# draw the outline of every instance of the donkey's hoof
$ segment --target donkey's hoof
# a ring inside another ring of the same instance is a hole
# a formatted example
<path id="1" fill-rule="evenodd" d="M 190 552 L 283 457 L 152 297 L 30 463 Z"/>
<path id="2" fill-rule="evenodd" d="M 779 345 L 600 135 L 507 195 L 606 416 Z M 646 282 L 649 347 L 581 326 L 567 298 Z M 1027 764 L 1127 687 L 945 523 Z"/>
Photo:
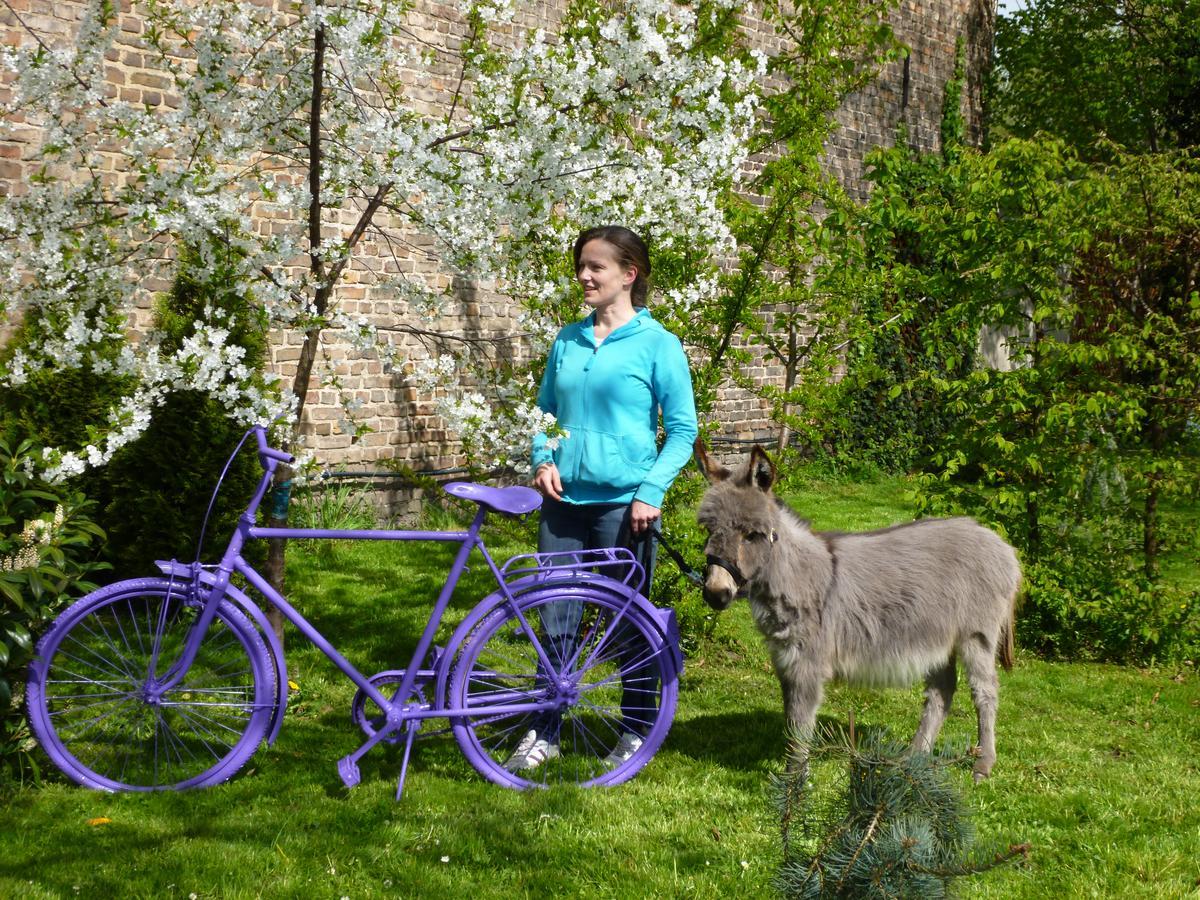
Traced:
<path id="1" fill-rule="evenodd" d="M 978 759 L 973 768 L 973 774 L 974 782 L 977 784 L 989 777 L 995 761 L 993 760 Z"/>

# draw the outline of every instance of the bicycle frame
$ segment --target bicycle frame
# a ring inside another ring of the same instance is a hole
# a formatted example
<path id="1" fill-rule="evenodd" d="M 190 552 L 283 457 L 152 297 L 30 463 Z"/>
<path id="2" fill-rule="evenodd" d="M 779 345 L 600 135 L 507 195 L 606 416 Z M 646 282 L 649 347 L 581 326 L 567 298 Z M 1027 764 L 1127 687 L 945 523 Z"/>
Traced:
<path id="1" fill-rule="evenodd" d="M 514 593 L 479 535 L 489 509 L 482 503 L 466 531 L 429 531 L 423 530 L 278 528 L 257 526 L 254 520 L 280 462 L 291 462 L 290 456 L 267 446 L 263 429 L 256 427 L 255 432 L 264 473 L 223 554 L 212 575 L 211 584 L 204 585 L 194 576 L 192 583 L 203 606 L 186 639 L 183 654 L 146 690 L 150 696 L 161 696 L 181 682 L 195 658 L 218 607 L 230 591 L 233 574 L 241 575 L 371 700 L 386 712 L 386 723 L 356 751 L 338 762 L 339 771 L 347 787 L 358 782 L 357 760 L 378 743 L 394 735 L 413 720 L 462 716 L 480 709 L 448 708 L 439 694 L 429 706 L 409 702 L 422 676 L 437 675 L 441 660 L 435 657 L 432 671 L 420 668 L 434 646 L 434 639 L 472 551 L 479 550 L 507 603 L 513 603 Z M 337 650 L 327 638 L 241 555 L 247 541 L 271 538 L 400 541 L 414 541 L 459 544 L 459 548 L 400 683 L 390 699 L 370 679 Z M 490 714 L 538 713 L 555 707 L 552 700 L 537 702 L 499 703 L 486 707 Z M 551 669 L 550 659 L 535 630 L 514 605 L 517 616 L 542 665 Z M 414 730 L 410 725 L 397 795 L 402 791 Z M 182 575 L 185 567 L 175 562 L 160 564 L 164 571 Z"/>
<path id="2" fill-rule="evenodd" d="M 533 489 L 454 482 L 444 486 L 447 493 L 479 505 L 468 527 L 458 530 L 274 528 L 255 524 L 281 463 L 291 464 L 291 456 L 268 446 L 263 428 L 243 436 L 234 457 L 254 433 L 263 474 L 216 564 L 158 562 L 166 578 L 129 578 L 95 590 L 66 608 L 38 644 L 26 684 L 31 727 L 55 764 L 80 785 L 106 790 L 180 789 L 218 784 L 238 772 L 262 742 L 274 743 L 287 706 L 289 682 L 281 644 L 264 614 L 261 599 L 270 602 L 357 687 L 349 717 L 368 739 L 336 764 L 346 787 L 359 783 L 358 759 L 381 741 L 405 744 L 396 795 L 403 791 L 412 745 L 424 721 L 444 718 L 470 765 L 494 784 L 521 789 L 567 780 L 584 786 L 619 784 L 639 771 L 660 747 L 671 725 L 683 663 L 673 610 L 656 608 L 641 592 L 642 568 L 627 548 L 519 554 L 497 566 L 480 533 L 489 512 L 519 517 L 536 510 L 542 501 Z M 273 538 L 415 541 L 454 544 L 453 560 L 406 667 L 365 675 L 242 556 L 247 541 Z M 497 586 L 469 609 L 442 647 L 433 643 L 469 559 L 478 549 Z"/>

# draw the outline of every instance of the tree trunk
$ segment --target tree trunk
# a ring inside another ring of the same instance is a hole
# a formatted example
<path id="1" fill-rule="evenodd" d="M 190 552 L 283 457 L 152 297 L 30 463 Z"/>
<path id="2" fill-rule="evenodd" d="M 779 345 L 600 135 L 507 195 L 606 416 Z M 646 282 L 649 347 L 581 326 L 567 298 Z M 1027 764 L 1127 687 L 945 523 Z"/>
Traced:
<path id="1" fill-rule="evenodd" d="M 1041 552 L 1040 506 L 1036 494 L 1027 492 L 1026 511 L 1029 553 L 1032 559 L 1040 562 Z"/>
<path id="2" fill-rule="evenodd" d="M 790 412 L 791 405 L 786 398 L 790 395 L 796 384 L 798 367 L 797 336 L 795 322 L 790 322 L 789 327 L 789 350 L 785 370 L 784 398 L 781 406 L 782 420 L 778 436 L 777 451 L 782 452 L 787 448 L 791 435 L 791 430 L 786 420 Z"/>
<path id="3" fill-rule="evenodd" d="M 272 587 L 282 594 L 284 586 L 286 539 L 273 538 L 268 541 L 268 555 L 263 574 Z M 285 620 L 281 611 L 272 604 L 267 609 L 266 616 L 282 646 Z M 268 527 L 285 527 L 288 520 L 271 517 L 267 520 Z"/>
<path id="4" fill-rule="evenodd" d="M 311 196 L 308 225 L 310 250 L 310 268 L 317 288 L 314 300 L 314 307 L 318 319 L 325 314 L 332 292 L 332 280 L 328 275 L 321 253 L 322 229 L 322 209 L 320 195 L 322 184 L 321 112 L 323 97 L 324 63 L 326 44 L 325 27 L 319 24 L 315 32 L 309 124 L 309 187 Z M 295 402 L 296 417 L 292 433 L 283 449 L 289 452 L 298 444 L 299 431 L 322 328 L 319 322 L 306 331 L 292 387 Z M 267 519 L 268 527 L 281 528 L 287 525 L 287 513 L 290 502 L 291 467 L 281 465 L 276 469 Z M 284 590 L 287 539 L 273 538 L 268 541 L 268 556 L 264 574 L 269 584 L 282 595 Z M 273 604 L 267 611 L 268 620 L 282 645 L 285 618 Z"/>
<path id="5" fill-rule="evenodd" d="M 1144 575 L 1151 580 L 1156 580 L 1159 574 L 1160 535 L 1158 525 L 1158 511 L 1161 494 L 1161 474 L 1158 470 L 1158 465 L 1165 443 L 1165 429 L 1155 414 L 1156 410 L 1151 406 L 1148 428 L 1151 453 L 1151 468 L 1148 476 L 1143 515 L 1143 545 Z"/>

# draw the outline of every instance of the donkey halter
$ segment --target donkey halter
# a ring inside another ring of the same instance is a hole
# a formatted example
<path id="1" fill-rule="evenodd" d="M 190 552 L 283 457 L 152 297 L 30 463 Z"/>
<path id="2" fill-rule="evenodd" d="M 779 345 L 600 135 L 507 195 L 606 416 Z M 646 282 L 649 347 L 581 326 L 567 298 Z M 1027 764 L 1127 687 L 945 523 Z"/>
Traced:
<path id="1" fill-rule="evenodd" d="M 705 561 L 709 567 L 715 566 L 724 569 L 734 579 L 736 587 L 740 591 L 749 580 L 741 571 L 739 567 L 734 563 L 716 555 L 708 554 Z M 778 537 L 777 533 L 773 528 L 769 534 L 768 539 L 770 543 L 775 543 Z"/>

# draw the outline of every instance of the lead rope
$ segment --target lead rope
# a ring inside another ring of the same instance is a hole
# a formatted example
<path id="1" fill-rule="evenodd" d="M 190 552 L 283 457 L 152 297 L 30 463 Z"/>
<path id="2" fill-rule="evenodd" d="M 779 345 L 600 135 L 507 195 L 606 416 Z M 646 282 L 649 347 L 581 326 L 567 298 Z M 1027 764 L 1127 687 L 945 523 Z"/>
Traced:
<path id="1" fill-rule="evenodd" d="M 704 578 L 696 568 L 689 566 L 684 558 L 667 540 L 660 530 L 654 529 L 652 533 L 654 538 L 677 566 L 682 574 L 695 585 L 703 587 L 704 583 Z"/>

